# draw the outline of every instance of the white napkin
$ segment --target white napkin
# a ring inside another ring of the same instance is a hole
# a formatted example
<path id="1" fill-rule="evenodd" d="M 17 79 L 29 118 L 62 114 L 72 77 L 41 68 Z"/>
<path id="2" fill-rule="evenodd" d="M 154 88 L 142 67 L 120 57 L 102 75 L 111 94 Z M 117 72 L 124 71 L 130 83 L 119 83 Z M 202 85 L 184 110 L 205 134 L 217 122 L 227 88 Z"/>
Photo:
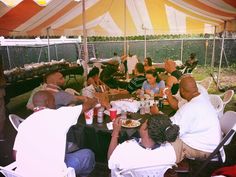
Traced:
<path id="1" fill-rule="evenodd" d="M 111 102 L 112 108 L 114 108 L 118 110 L 123 110 L 127 112 L 131 112 L 136 113 L 139 109 L 140 105 L 139 101 L 134 100 L 130 99 L 123 99 L 121 100 L 113 101 Z M 119 114 L 118 112 L 117 114 Z"/>
<path id="2" fill-rule="evenodd" d="M 110 122 L 106 124 L 106 125 L 108 129 L 109 130 L 113 130 L 113 122 Z"/>

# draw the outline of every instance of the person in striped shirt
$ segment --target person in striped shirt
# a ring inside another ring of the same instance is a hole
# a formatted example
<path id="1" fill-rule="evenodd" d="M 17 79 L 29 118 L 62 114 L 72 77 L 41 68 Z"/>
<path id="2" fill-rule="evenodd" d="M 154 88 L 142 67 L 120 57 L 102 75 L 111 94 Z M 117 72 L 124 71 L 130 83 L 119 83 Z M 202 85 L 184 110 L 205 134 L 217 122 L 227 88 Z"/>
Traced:
<path id="1" fill-rule="evenodd" d="M 132 78 L 127 87 L 127 91 L 128 89 L 129 93 L 133 93 L 135 91 L 139 89 L 141 89 L 142 86 L 144 81 L 146 80 L 145 74 L 144 65 L 141 63 L 137 63 L 135 67 L 135 76 L 137 77 Z"/>

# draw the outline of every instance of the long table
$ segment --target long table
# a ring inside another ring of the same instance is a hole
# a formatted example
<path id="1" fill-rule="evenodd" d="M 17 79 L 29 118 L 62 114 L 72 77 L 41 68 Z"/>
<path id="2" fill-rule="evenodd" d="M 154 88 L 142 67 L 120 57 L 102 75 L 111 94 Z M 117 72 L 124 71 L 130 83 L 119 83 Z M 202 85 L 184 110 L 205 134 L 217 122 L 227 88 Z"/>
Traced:
<path id="1" fill-rule="evenodd" d="M 25 93 L 32 90 L 40 85 L 43 81 L 43 75 L 39 75 L 41 76 L 37 76 L 16 81 L 16 82 L 7 83 L 6 88 L 6 94 L 5 99 L 6 97 L 7 102 L 12 98 Z M 69 80 L 73 75 L 73 79 L 76 75 L 83 75 L 84 69 L 83 71 L 83 67 L 79 66 L 80 67 L 73 67 L 60 70 L 61 73 L 65 76 L 69 75 Z"/>
<path id="2" fill-rule="evenodd" d="M 81 148 L 87 148 L 91 149 L 95 153 L 96 161 L 106 163 L 107 161 L 107 154 L 111 138 L 111 136 L 112 130 L 108 130 L 106 123 L 112 122 L 111 121 L 109 117 L 110 116 L 105 115 L 104 118 L 104 122 L 102 123 L 97 123 L 97 121 L 96 117 L 95 117 L 92 125 L 86 125 L 86 124 L 83 113 L 79 118 L 77 124 L 70 129 L 70 134 L 69 141 L 71 141 L 75 143 Z M 120 143 L 133 137 L 139 137 L 139 132 L 138 134 L 139 127 L 133 128 L 126 128 L 122 127 L 120 134 L 119 141 Z M 138 119 L 150 116 L 149 114 L 143 115 L 138 114 L 140 113 L 128 113 L 127 117 L 131 119 Z M 168 115 L 173 111 L 169 106 L 165 106 L 160 110 L 163 112 Z"/>

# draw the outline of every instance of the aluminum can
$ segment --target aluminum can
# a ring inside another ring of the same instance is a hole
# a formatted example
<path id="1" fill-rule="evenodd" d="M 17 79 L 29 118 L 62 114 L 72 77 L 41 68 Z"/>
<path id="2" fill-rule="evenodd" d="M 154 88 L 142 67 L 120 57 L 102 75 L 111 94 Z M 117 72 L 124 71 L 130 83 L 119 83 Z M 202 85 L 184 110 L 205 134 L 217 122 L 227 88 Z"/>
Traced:
<path id="1" fill-rule="evenodd" d="M 97 116 L 97 123 L 103 123 L 104 115 L 104 109 L 105 108 L 101 107 L 98 109 Z"/>

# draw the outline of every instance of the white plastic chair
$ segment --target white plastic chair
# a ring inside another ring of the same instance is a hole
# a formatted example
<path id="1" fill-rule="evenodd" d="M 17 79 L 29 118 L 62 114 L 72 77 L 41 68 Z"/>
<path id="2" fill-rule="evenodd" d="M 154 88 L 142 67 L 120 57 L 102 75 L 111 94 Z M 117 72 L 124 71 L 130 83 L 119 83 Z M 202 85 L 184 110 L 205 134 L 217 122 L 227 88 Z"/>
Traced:
<path id="1" fill-rule="evenodd" d="M 220 120 L 221 129 L 225 136 L 224 137 L 217 147 L 215 149 L 210 155 L 204 162 L 199 169 L 193 176 L 194 177 L 198 177 L 199 175 L 202 171 L 213 158 L 214 160 L 216 156 L 218 157 L 218 161 L 222 163 L 225 162 L 225 155 L 223 147 L 226 145 L 228 145 L 231 141 L 236 131 L 236 112 L 231 111 L 227 111 L 219 120 Z"/>
<path id="2" fill-rule="evenodd" d="M 211 103 L 215 109 L 218 115 L 218 117 L 222 116 L 224 108 L 222 98 L 221 100 L 220 96 L 212 94 L 209 94 L 209 98 Z"/>
<path id="3" fill-rule="evenodd" d="M 224 108 L 225 107 L 227 103 L 228 104 L 230 102 L 233 97 L 234 93 L 234 90 L 228 90 L 223 93 L 224 94 L 218 95 L 222 98 L 223 104 Z"/>
<path id="4" fill-rule="evenodd" d="M 75 90 L 71 88 L 67 88 L 66 87 L 65 92 L 69 93 L 73 95 L 80 95 L 80 93 Z"/>
<path id="5" fill-rule="evenodd" d="M 123 170 L 116 169 L 113 171 L 112 172 L 112 177 L 163 177 L 166 171 L 176 165 L 177 164 L 162 164 L 164 165 L 159 165 L 143 167 L 127 169 L 123 169 Z"/>
<path id="6" fill-rule="evenodd" d="M 15 171 L 15 170 L 17 167 L 16 162 L 14 162 L 4 167 L 0 166 L 0 173 L 1 173 L 6 177 L 24 177 Z M 66 171 L 64 176 L 67 177 L 76 177 L 75 170 L 73 168 L 69 167 L 68 167 Z"/>
<path id="7" fill-rule="evenodd" d="M 213 80 L 212 77 L 206 77 L 206 78 L 200 81 L 196 81 L 196 83 L 202 85 L 207 91 L 209 89 L 211 84 Z"/>
<path id="8" fill-rule="evenodd" d="M 224 113 L 222 117 L 220 117 L 219 122 L 220 120 L 221 129 L 223 134 L 226 135 L 230 130 L 235 123 L 236 125 L 236 112 L 232 111 L 228 111 Z M 229 144 L 232 138 L 231 136 L 231 139 L 228 140 L 225 145 Z"/>
<path id="9" fill-rule="evenodd" d="M 10 114 L 9 117 L 9 119 L 16 131 L 18 131 L 18 126 L 19 128 L 20 123 L 24 121 L 25 120 L 20 117 L 14 114 Z"/>
<path id="10" fill-rule="evenodd" d="M 16 162 L 14 162 L 4 167 L 0 166 L 0 172 L 6 177 L 24 177 L 22 176 L 15 171 L 16 167 Z"/>

